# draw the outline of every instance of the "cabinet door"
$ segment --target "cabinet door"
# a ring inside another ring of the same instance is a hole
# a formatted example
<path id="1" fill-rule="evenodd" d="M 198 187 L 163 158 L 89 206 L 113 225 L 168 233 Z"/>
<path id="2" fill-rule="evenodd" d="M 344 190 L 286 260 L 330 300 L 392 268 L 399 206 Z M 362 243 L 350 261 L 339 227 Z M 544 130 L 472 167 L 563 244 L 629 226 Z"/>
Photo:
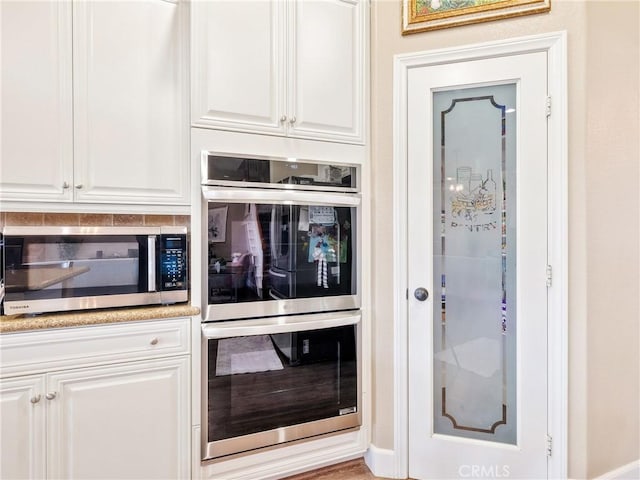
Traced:
<path id="1" fill-rule="evenodd" d="M 0 200 L 69 201 L 72 197 L 70 188 L 65 188 L 72 180 L 72 59 L 71 4 L 66 1 L 0 1 L 0 42 L 2 62 L 0 77 L 0 109 L 1 113 L 0 156 Z"/>
<path id="2" fill-rule="evenodd" d="M 0 385 L 0 450 L 0 478 L 17 480 L 41 479 L 45 477 L 45 462 L 46 454 L 44 380 L 44 376 L 40 375 L 1 380 Z"/>
<path id="3" fill-rule="evenodd" d="M 189 362 L 187 355 L 157 361 L 135 362 L 48 374 L 48 392 L 55 392 L 55 398 L 48 400 L 48 478 L 82 479 L 99 478 L 119 479 L 123 478 L 134 479 L 177 479 L 190 478 L 189 437 L 190 433 Z"/>
<path id="4" fill-rule="evenodd" d="M 192 83 L 192 124 L 196 126 L 238 130 L 250 132 L 285 134 L 284 107 L 284 57 L 285 27 L 284 23 L 285 3 L 280 0 L 252 0 L 248 1 L 224 1 L 192 2 L 193 52 Z"/>
<path id="5" fill-rule="evenodd" d="M 188 20 L 187 3 L 180 1 L 149 0 L 142 2 L 73 2 L 74 56 L 75 200 L 83 202 L 104 202 L 158 204 L 188 204 L 188 110 L 186 24 Z"/>
<path id="6" fill-rule="evenodd" d="M 290 1 L 289 79 L 288 99 L 289 135 L 294 136 L 321 139 L 340 142 L 363 143 L 365 108 L 365 87 L 364 74 L 367 63 L 365 35 L 366 2 L 355 0 L 311 0 L 307 1 Z"/>

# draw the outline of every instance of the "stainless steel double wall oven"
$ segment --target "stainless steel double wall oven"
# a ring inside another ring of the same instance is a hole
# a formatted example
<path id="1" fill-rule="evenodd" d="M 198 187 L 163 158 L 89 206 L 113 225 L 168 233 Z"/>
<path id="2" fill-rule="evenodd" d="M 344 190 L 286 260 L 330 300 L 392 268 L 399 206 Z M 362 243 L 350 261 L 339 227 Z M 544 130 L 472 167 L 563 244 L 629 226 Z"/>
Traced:
<path id="1" fill-rule="evenodd" d="M 203 274 L 203 420 L 203 459 L 211 459 L 337 431 L 357 428 L 360 424 L 360 349 L 359 207 L 358 168 L 354 166 L 321 164 L 296 159 L 250 158 L 205 152 L 202 159 L 202 222 L 207 261 Z"/>

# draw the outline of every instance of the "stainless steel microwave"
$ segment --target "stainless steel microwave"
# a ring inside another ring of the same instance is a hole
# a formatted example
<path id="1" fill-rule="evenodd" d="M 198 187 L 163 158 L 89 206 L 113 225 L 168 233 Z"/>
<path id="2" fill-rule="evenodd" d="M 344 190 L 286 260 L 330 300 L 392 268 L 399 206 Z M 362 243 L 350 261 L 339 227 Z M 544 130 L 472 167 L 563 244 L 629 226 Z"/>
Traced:
<path id="1" fill-rule="evenodd" d="M 53 227 L 5 227 L 3 231 L 4 241 L 4 274 L 5 288 L 4 311 L 6 315 L 158 304 L 167 304 L 188 301 L 187 254 L 187 227 L 91 227 L 57 226 Z"/>

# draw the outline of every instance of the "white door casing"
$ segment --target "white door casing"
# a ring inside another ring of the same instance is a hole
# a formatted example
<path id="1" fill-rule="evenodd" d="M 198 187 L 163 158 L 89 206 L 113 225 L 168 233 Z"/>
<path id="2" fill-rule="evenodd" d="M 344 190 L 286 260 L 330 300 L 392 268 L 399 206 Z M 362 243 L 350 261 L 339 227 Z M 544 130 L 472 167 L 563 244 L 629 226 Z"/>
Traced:
<path id="1" fill-rule="evenodd" d="M 409 259 L 404 245 L 408 243 L 407 188 L 407 147 L 408 78 L 412 69 L 443 64 L 451 64 L 488 58 L 539 52 L 546 52 L 548 73 L 548 93 L 552 102 L 551 115 L 548 119 L 548 149 L 547 194 L 542 196 L 548 213 L 547 242 L 548 246 L 547 263 L 553 267 L 552 285 L 547 290 L 547 315 L 549 320 L 547 368 L 548 374 L 548 415 L 546 429 L 553 441 L 552 455 L 548 459 L 548 477 L 566 477 L 567 425 L 567 356 L 566 351 L 567 309 L 567 203 L 566 186 L 567 182 L 566 109 L 566 34 L 562 32 L 456 48 L 398 56 L 395 61 L 394 170 L 394 257 L 395 361 L 395 401 L 394 414 L 395 430 L 393 462 L 380 462 L 390 466 L 386 471 L 377 473 L 404 479 L 409 473 L 409 410 L 405 403 L 409 391 L 407 347 L 409 335 L 408 317 L 410 300 L 406 297 L 416 287 L 408 277 Z M 453 83 L 465 83 L 461 80 Z M 507 450 L 514 447 L 502 447 Z"/>

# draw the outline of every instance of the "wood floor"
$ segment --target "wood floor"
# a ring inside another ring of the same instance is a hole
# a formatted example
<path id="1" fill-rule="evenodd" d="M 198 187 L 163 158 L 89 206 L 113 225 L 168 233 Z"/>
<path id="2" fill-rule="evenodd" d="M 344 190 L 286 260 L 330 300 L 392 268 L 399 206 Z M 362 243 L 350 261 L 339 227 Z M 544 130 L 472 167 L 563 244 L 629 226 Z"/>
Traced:
<path id="1" fill-rule="evenodd" d="M 372 474 L 362 459 L 357 459 L 351 461 L 345 462 L 320 469 L 288 477 L 283 480 L 371 480 L 382 479 L 385 477 L 377 477 Z"/>

